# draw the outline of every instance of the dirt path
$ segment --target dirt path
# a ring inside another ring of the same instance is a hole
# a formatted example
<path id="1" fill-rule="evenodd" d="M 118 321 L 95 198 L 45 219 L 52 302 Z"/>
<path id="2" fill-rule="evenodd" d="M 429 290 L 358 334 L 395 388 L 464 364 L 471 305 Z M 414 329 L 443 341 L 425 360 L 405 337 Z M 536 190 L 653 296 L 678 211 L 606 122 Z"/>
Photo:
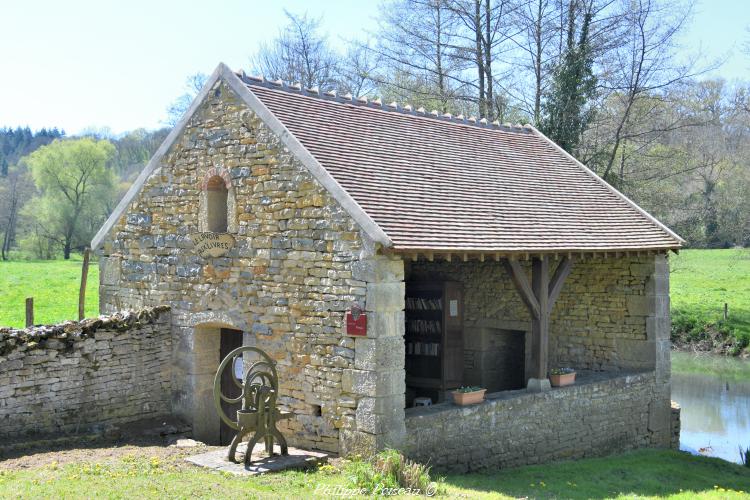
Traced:
<path id="1" fill-rule="evenodd" d="M 11 456 L 0 456 L 0 470 L 19 470 L 42 467 L 56 462 L 58 464 L 90 462 L 95 463 L 109 463 L 116 462 L 127 456 L 155 458 L 179 467 L 194 467 L 183 460 L 187 456 L 217 448 L 198 443 L 191 440 L 173 438 L 168 441 L 161 437 L 132 439 L 126 442 L 106 440 L 89 441 L 85 440 L 71 442 L 53 449 L 46 449 L 36 446 L 31 448 L 14 451 Z"/>

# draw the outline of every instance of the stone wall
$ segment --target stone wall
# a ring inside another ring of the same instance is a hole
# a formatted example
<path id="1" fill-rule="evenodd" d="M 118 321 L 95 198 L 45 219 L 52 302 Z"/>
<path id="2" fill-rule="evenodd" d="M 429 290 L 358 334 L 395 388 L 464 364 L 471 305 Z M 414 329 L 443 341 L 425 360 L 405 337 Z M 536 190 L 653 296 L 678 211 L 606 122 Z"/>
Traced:
<path id="1" fill-rule="evenodd" d="M 679 404 L 674 401 L 671 401 L 671 413 L 670 424 L 671 434 L 670 447 L 673 449 L 678 450 L 680 446 L 681 417 L 681 408 Z"/>
<path id="2" fill-rule="evenodd" d="M 33 434 L 82 432 L 112 424 L 126 423 L 151 417 L 160 417 L 170 414 L 170 377 L 171 351 L 170 315 L 167 308 L 154 308 L 50 326 L 38 326 L 23 330 L 0 329 L 0 441 L 20 439 Z"/>
<path id="3" fill-rule="evenodd" d="M 540 463 L 557 460 L 605 455 L 639 447 L 668 447 L 672 438 L 672 428 L 660 425 L 657 408 L 669 404 L 653 371 L 628 375 L 585 372 L 579 375 L 576 385 L 541 393 L 530 393 L 523 390 L 492 393 L 484 403 L 460 408 L 449 402 L 429 407 L 408 409 L 406 413 L 406 452 L 413 459 L 428 463 L 440 471 L 459 472 L 478 471 Z"/>
<path id="4" fill-rule="evenodd" d="M 578 369 L 607 370 L 632 369 L 653 369 L 655 365 L 654 343 L 649 335 L 649 328 L 654 332 L 657 327 L 668 341 L 668 307 L 665 319 L 657 325 L 654 318 L 657 311 L 663 316 L 661 304 L 656 304 L 655 284 L 666 288 L 666 294 L 660 289 L 658 301 L 668 300 L 668 274 L 661 273 L 658 280 L 654 278 L 656 262 L 666 261 L 665 256 L 648 256 L 575 258 L 572 271 L 568 277 L 552 314 L 550 326 L 550 366 L 572 366 Z M 464 327 L 466 359 L 471 362 L 486 356 L 493 348 L 484 338 L 505 330 L 531 332 L 531 320 L 527 310 L 501 262 L 489 261 L 448 262 L 419 260 L 408 264 L 407 280 L 449 280 L 463 283 L 465 308 Z M 530 263 L 522 261 L 524 266 L 530 274 Z"/>
<path id="5" fill-rule="evenodd" d="M 219 418 L 210 412 L 213 372 L 219 363 L 216 337 L 221 326 L 245 331 L 244 342 L 266 350 L 278 363 L 282 407 L 296 414 L 280 426 L 292 445 L 339 452 L 339 433 L 344 430 L 353 443 L 373 443 L 382 426 L 377 417 L 366 419 L 363 415 L 382 403 L 367 381 L 373 378 L 403 379 L 403 341 L 396 350 L 392 368 L 384 369 L 357 358 L 384 355 L 367 339 L 353 339 L 344 335 L 344 314 L 355 302 L 378 316 L 374 328 L 395 328 L 394 318 L 403 307 L 403 264 L 398 257 L 374 257 L 376 250 L 345 211 L 267 127 L 227 86 L 219 81 L 123 216 L 106 238 L 100 252 L 101 304 L 104 311 L 144 305 L 170 304 L 173 311 L 173 407 L 176 414 L 186 419 L 210 443 Z M 204 213 L 202 189 L 208 176 L 219 175 L 230 183 L 228 230 L 237 242 L 223 258 L 203 258 L 194 251 L 189 235 L 202 230 Z M 365 260 L 382 263 L 385 272 L 355 274 L 353 264 Z M 383 407 L 373 413 L 385 417 Z"/>

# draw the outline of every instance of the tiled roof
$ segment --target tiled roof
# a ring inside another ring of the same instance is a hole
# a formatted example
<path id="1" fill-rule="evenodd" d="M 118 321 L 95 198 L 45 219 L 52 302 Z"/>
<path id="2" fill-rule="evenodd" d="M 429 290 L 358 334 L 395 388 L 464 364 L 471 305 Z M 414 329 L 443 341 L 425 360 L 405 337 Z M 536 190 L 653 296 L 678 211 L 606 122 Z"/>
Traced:
<path id="1" fill-rule="evenodd" d="M 516 127 L 482 124 L 355 99 L 251 79 L 241 75 L 247 87 L 392 240 L 394 250 L 517 252 L 633 250 L 678 248 L 682 240 L 531 127 Z"/>

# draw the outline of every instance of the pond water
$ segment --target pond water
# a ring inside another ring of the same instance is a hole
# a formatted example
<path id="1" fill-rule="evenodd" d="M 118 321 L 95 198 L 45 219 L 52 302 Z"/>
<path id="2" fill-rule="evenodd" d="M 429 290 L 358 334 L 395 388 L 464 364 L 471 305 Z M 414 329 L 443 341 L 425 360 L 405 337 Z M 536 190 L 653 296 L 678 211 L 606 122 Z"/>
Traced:
<path id="1" fill-rule="evenodd" d="M 709 355 L 695 355 L 687 353 L 672 352 L 672 398 L 681 405 L 681 434 L 680 449 L 694 453 L 717 457 L 734 462 L 740 463 L 739 446 L 745 448 L 750 447 L 750 361 Z"/>

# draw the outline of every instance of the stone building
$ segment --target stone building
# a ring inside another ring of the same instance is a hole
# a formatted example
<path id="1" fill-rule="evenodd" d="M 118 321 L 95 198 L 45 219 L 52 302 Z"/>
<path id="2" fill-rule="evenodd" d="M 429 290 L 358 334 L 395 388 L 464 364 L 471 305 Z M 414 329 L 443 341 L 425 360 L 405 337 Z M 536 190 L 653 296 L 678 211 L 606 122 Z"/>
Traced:
<path id="1" fill-rule="evenodd" d="M 213 442 L 222 439 L 212 400 L 213 377 L 222 353 L 240 344 L 259 346 L 277 359 L 283 408 L 295 413 L 281 428 L 293 445 L 344 453 L 365 452 L 391 445 L 446 469 L 466 470 L 600 454 L 640 446 L 670 446 L 670 420 L 668 252 L 679 248 L 684 241 L 532 127 L 504 125 L 251 78 L 219 65 L 182 120 L 171 133 L 91 243 L 99 257 L 102 312 L 162 304 L 171 306 L 171 407 L 167 410 L 189 422 L 197 438 Z M 450 404 L 448 391 L 464 384 L 488 388 L 486 401 L 470 408 Z M 549 369 L 566 366 L 577 370 L 576 386 L 550 389 Z M 431 400 L 432 406 L 413 407 L 416 398 Z"/>

